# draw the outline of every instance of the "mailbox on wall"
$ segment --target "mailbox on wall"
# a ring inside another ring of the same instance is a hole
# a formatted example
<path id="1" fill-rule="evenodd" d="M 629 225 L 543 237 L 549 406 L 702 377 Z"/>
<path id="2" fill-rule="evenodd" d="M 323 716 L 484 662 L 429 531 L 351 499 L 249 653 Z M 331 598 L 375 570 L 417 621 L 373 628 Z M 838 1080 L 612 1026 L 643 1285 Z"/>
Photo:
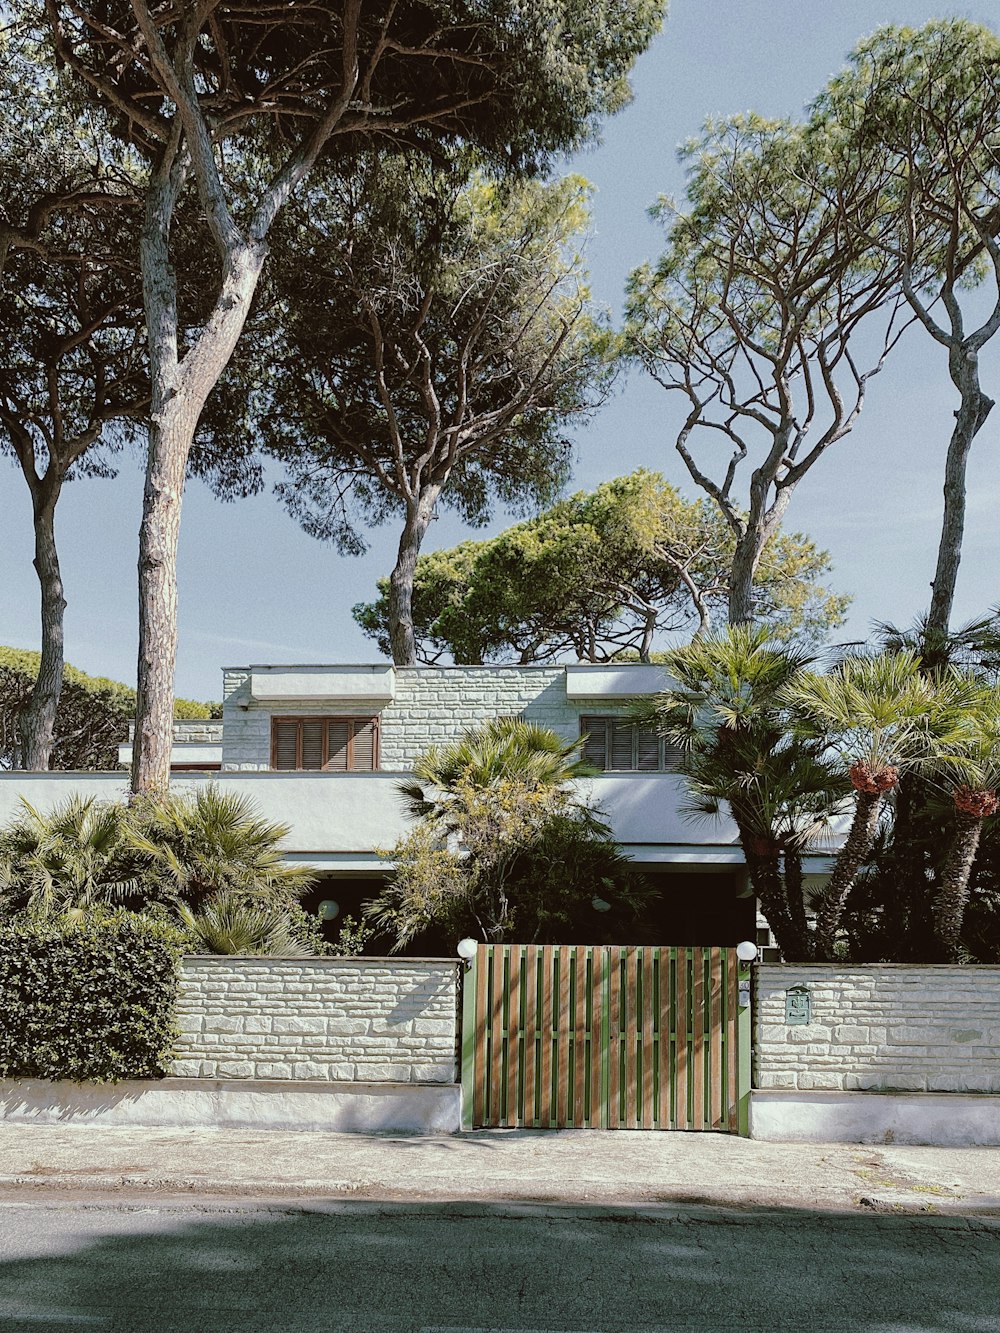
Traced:
<path id="1" fill-rule="evenodd" d="M 809 1024 L 811 1020 L 811 996 L 807 988 L 803 984 L 789 988 L 785 994 L 785 1020 L 787 1025 L 796 1025 Z"/>

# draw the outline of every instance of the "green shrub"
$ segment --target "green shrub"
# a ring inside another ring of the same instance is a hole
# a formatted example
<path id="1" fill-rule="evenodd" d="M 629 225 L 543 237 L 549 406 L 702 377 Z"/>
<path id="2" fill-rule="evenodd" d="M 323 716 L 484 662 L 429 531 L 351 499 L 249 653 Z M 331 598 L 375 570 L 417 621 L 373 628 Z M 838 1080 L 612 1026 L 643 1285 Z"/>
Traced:
<path id="1" fill-rule="evenodd" d="M 184 936 L 170 924 L 127 912 L 103 912 L 89 911 L 80 921 L 64 918 L 41 919 L 25 914 L 0 926 L 0 1077 L 88 1080 L 102 1082 L 163 1077 L 177 1036 L 174 1017 L 179 962 Z"/>

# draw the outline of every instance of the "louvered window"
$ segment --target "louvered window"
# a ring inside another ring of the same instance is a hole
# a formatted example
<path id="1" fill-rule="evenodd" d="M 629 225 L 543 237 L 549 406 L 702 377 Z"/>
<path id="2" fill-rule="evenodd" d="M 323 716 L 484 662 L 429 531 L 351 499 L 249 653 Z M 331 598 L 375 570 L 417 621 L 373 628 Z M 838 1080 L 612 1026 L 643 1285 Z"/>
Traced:
<path id="1" fill-rule="evenodd" d="M 587 763 L 602 771 L 677 771 L 679 752 L 652 729 L 643 728 L 623 718 L 597 715 L 581 717 L 581 729 L 584 739 L 583 756 Z"/>
<path id="2" fill-rule="evenodd" d="M 272 720 L 272 768 L 281 771 L 325 771 L 340 772 L 375 771 L 378 766 L 378 719 L 374 717 L 341 717 L 337 718 L 277 718 Z"/>

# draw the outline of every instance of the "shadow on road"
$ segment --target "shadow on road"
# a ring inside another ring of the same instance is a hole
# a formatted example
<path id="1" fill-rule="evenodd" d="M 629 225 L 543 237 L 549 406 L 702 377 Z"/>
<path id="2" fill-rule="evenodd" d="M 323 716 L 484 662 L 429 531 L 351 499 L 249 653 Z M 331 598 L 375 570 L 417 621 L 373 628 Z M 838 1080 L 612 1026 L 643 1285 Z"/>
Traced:
<path id="1" fill-rule="evenodd" d="M 93 1205 L 12 1202 L 0 1208 L 0 1328 L 7 1330 L 185 1330 L 406 1331 L 537 1330 L 584 1333 L 671 1329 L 862 1330 L 866 1333 L 942 1330 L 971 1333 L 1000 1330 L 1000 1223 L 919 1216 L 865 1216 L 771 1208 L 731 1211 L 698 1206 L 634 1208 L 335 1202 L 288 1206 L 214 1203 Z"/>

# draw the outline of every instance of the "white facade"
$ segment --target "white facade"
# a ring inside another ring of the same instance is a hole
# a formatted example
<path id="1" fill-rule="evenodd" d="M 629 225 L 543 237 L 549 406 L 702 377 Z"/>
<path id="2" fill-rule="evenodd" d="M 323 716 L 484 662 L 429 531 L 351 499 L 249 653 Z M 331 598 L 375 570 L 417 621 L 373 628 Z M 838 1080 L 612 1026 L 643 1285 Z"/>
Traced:
<path id="1" fill-rule="evenodd" d="M 492 717 L 519 715 L 572 741 L 580 737 L 582 717 L 627 715 L 633 700 L 655 692 L 665 684 L 662 669 L 644 664 L 528 666 L 444 666 L 394 667 L 383 665 L 252 665 L 224 670 L 223 721 L 176 724 L 173 786 L 180 791 L 208 781 L 250 796 L 268 819 L 288 825 L 288 858 L 338 873 L 374 872 L 385 866 L 378 854 L 406 830 L 406 818 L 396 787 L 417 756 L 433 744 L 447 744 Z M 738 870 L 743 861 L 735 826 L 729 818 L 693 821 L 683 815 L 683 782 L 675 773 L 654 771 L 608 771 L 581 783 L 633 861 L 666 871 Z M 276 718 L 378 718 L 379 738 L 377 768 L 374 772 L 274 771 L 272 740 Z M 110 800 L 126 795 L 127 777 L 117 773 L 0 773 L 0 822 L 14 814 L 22 796 L 41 809 L 51 808 L 72 790 Z M 822 874 L 828 859 L 815 856 L 809 869 Z M 123 768 L 131 759 L 131 745 L 120 747 Z"/>

